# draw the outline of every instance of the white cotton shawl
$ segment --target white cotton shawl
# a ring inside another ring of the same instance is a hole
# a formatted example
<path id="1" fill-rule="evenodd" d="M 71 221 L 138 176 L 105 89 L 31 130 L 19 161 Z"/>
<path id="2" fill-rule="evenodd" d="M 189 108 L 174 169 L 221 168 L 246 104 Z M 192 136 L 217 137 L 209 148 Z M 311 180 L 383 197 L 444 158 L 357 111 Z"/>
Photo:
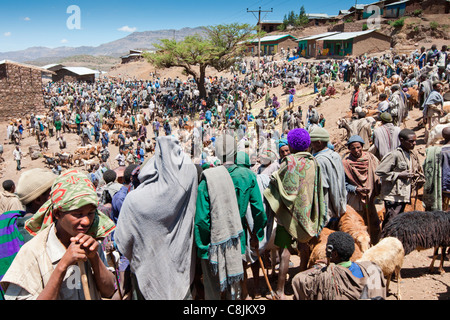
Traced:
<path id="1" fill-rule="evenodd" d="M 186 297 L 193 279 L 195 270 L 194 229 L 194 220 L 198 187 L 198 179 L 196 167 L 182 150 L 178 140 L 170 136 L 157 138 L 155 154 L 141 170 L 139 176 L 140 184 L 138 188 L 130 192 L 126 197 L 120 213 L 115 234 L 115 239 L 119 250 L 130 262 L 131 270 L 135 273 L 140 290 L 146 300 L 180 300 Z"/>

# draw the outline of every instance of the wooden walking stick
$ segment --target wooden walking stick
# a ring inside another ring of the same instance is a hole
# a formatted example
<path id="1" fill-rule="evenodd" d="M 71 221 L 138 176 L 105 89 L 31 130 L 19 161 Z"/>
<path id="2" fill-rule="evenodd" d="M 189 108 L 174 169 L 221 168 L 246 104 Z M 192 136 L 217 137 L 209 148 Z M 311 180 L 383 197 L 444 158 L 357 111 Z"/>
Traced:
<path id="1" fill-rule="evenodd" d="M 371 227 L 369 213 L 369 197 L 367 194 L 365 197 L 366 202 L 365 205 L 365 210 L 367 222 L 367 226 L 369 235 L 371 236 Z"/>
<path id="2" fill-rule="evenodd" d="M 255 248 L 256 253 L 265 279 L 266 283 L 268 287 L 273 300 L 278 300 L 278 298 L 276 294 L 273 290 L 270 284 L 270 282 L 267 275 L 265 267 L 259 252 L 259 248 Z M 249 233 L 251 234 L 251 231 L 247 223 L 247 228 Z"/>
<path id="3" fill-rule="evenodd" d="M 92 300 L 91 298 L 87 276 L 84 262 L 79 260 L 78 265 L 80 269 L 81 279 L 81 281 L 85 297 L 86 300 Z"/>
<path id="4" fill-rule="evenodd" d="M 109 252 L 114 268 L 114 272 L 116 280 L 118 291 L 120 299 L 121 300 L 123 300 L 123 296 L 120 287 L 120 283 L 118 274 L 118 270 L 114 255 L 111 251 L 110 254 Z"/>

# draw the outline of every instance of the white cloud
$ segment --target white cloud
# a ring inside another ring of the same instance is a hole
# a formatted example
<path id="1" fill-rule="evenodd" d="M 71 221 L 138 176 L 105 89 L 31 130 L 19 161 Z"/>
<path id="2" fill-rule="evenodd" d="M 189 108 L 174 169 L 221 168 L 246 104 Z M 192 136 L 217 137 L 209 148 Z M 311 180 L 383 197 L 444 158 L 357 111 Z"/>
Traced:
<path id="1" fill-rule="evenodd" d="M 63 44 L 70 42 L 66 39 L 62 39 L 61 42 Z"/>
<path id="2" fill-rule="evenodd" d="M 28 17 L 26 17 L 22 20 L 26 21 L 30 21 L 32 19 Z"/>
<path id="3" fill-rule="evenodd" d="M 6 32 L 3 34 L 6 38 L 7 37 L 11 36 L 12 33 L 10 32 Z"/>
<path id="4" fill-rule="evenodd" d="M 119 27 L 118 31 L 128 32 L 131 33 L 136 31 L 138 29 L 135 27 L 124 26 L 120 28 Z"/>

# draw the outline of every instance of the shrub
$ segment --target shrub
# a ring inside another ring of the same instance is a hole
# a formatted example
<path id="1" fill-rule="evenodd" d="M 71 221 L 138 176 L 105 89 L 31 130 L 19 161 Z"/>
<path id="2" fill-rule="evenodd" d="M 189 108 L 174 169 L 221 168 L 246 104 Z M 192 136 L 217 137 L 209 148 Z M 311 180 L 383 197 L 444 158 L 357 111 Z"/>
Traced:
<path id="1" fill-rule="evenodd" d="M 431 22 L 430 23 L 430 28 L 434 30 L 436 30 L 439 26 L 439 24 L 437 22 L 433 21 Z"/>
<path id="2" fill-rule="evenodd" d="M 400 18 L 402 19 L 399 19 L 393 22 L 392 23 L 391 25 L 396 28 L 400 28 L 404 26 L 404 18 Z"/>
<path id="3" fill-rule="evenodd" d="M 422 9 L 418 9 L 414 10 L 412 14 L 414 15 L 412 16 L 418 16 L 422 14 Z"/>
<path id="4" fill-rule="evenodd" d="M 368 28 L 367 24 L 363 24 L 362 29 L 362 31 L 364 31 L 368 29 Z"/>

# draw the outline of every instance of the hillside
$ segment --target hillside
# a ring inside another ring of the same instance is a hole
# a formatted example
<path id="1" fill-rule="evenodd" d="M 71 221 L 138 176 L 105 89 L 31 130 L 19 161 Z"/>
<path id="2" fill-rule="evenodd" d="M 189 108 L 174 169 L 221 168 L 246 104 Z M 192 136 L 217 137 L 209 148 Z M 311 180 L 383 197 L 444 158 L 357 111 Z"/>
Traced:
<path id="1" fill-rule="evenodd" d="M 154 48 L 154 44 L 158 43 L 160 39 L 168 38 L 183 39 L 187 36 L 202 33 L 202 26 L 195 28 L 185 28 L 178 30 L 171 29 L 139 32 L 135 32 L 123 38 L 94 47 L 89 46 L 73 47 L 67 47 L 67 46 L 55 48 L 39 47 L 34 47 L 19 51 L 5 52 L 0 52 L 0 60 L 11 60 L 19 62 L 32 61 L 39 59 L 47 59 L 51 64 L 55 60 L 67 57 L 82 55 L 103 56 L 109 56 L 117 58 L 127 53 L 131 49 L 145 49 L 150 50 Z"/>
<path id="2" fill-rule="evenodd" d="M 78 56 L 74 56 L 62 58 L 43 58 L 31 61 L 26 61 L 26 63 L 41 67 L 50 64 L 62 64 L 66 66 L 75 67 L 86 67 L 94 70 L 98 70 L 107 72 L 111 70 L 113 67 L 118 65 L 122 61 L 118 58 L 107 56 L 76 55 Z"/>

